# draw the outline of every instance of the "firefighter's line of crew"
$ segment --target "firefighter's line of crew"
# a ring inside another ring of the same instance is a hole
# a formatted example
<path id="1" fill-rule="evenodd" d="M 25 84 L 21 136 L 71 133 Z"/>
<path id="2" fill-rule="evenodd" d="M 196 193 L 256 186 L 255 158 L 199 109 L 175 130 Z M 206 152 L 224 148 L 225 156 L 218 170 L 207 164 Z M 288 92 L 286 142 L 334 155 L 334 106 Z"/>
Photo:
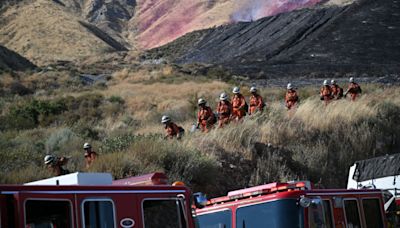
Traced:
<path id="1" fill-rule="evenodd" d="M 216 115 L 213 111 L 207 104 L 206 100 L 201 97 L 198 101 L 199 110 L 197 114 L 197 123 L 196 128 L 200 128 L 201 132 L 209 132 L 218 121 L 218 128 L 222 128 L 232 122 L 241 122 L 247 113 L 253 115 L 258 112 L 262 112 L 266 106 L 263 99 L 257 92 L 256 86 L 250 88 L 251 95 L 249 99 L 249 107 L 244 97 L 240 92 L 240 88 L 236 86 L 233 90 L 233 96 L 230 102 L 226 93 L 221 93 L 219 97 L 219 102 L 216 108 Z M 320 90 L 320 98 L 324 101 L 326 105 L 333 100 L 340 99 L 350 93 L 351 101 L 355 101 L 357 97 L 361 92 L 360 86 L 350 77 L 348 89 L 344 94 L 342 88 L 333 79 L 329 85 L 328 80 L 325 80 Z M 54 155 L 45 155 L 44 162 L 53 175 L 58 176 L 68 174 L 70 171 L 62 167 L 67 164 L 69 158 L 65 157 L 58 157 Z M 164 125 L 166 133 L 165 139 L 180 139 L 184 133 L 184 129 L 173 122 L 169 116 L 163 116 L 161 121 Z M 288 110 L 294 109 L 299 104 L 299 98 L 296 90 L 290 82 L 287 86 L 285 98 L 285 104 Z M 92 150 L 92 146 L 88 143 L 84 143 L 83 147 L 86 169 L 89 169 L 98 156 L 96 152 Z"/>
<path id="2" fill-rule="evenodd" d="M 52 174 L 52 175 L 57 176 L 65 175 L 70 173 L 70 171 L 69 170 L 64 168 L 63 166 L 65 166 L 68 162 L 69 158 L 67 157 L 58 157 L 54 155 L 46 155 L 44 158 L 44 162 L 46 166 Z M 93 149 L 92 151 L 92 146 L 88 143 L 84 143 L 83 147 L 84 151 L 85 166 L 87 170 L 88 169 L 89 169 L 96 159 L 97 159 L 98 155 Z"/>
<path id="3" fill-rule="evenodd" d="M 208 132 L 215 127 L 214 126 L 218 121 L 218 128 L 222 128 L 231 122 L 241 122 L 246 115 L 253 115 L 257 112 L 263 112 L 265 105 L 263 98 L 257 93 L 257 87 L 251 87 L 250 89 L 251 95 L 249 99 L 249 105 L 247 108 L 247 103 L 244 96 L 240 92 L 240 87 L 234 87 L 232 100 L 230 102 L 226 93 L 221 93 L 219 99 L 220 100 L 216 108 L 216 113 L 207 105 L 207 101 L 201 97 L 198 101 L 199 109 L 197 116 L 197 124 L 196 128 L 200 128 L 201 132 Z M 327 79 L 325 80 L 320 90 L 320 99 L 327 105 L 333 100 L 337 100 L 347 96 L 348 93 L 352 101 L 355 101 L 357 97 L 362 91 L 360 86 L 355 82 L 353 77 L 350 77 L 347 91 L 344 93 L 343 89 L 337 84 L 335 80 L 331 80 L 330 85 Z M 166 133 L 165 138 L 171 139 L 175 138 L 180 139 L 184 133 L 184 129 L 173 122 L 169 116 L 163 115 L 161 121 L 164 125 Z M 285 98 L 285 104 L 287 109 L 290 110 L 294 109 L 299 103 L 299 97 L 296 90 L 290 82 L 287 86 Z"/>

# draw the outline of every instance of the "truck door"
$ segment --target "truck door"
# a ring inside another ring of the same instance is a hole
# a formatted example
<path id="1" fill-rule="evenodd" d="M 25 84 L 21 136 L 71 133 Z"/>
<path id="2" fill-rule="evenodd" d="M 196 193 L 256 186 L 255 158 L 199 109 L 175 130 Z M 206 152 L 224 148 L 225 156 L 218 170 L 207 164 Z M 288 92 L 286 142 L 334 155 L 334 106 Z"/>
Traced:
<path id="1" fill-rule="evenodd" d="M 55 194 L 49 192 L 48 194 L 42 193 L 38 194 L 34 193 L 20 193 L 20 199 L 19 203 L 21 210 L 21 219 L 23 219 L 23 227 L 28 228 L 75 228 L 74 203 L 74 198 L 73 194 Z"/>
<path id="2" fill-rule="evenodd" d="M 345 218 L 346 223 L 346 227 L 351 228 L 362 228 L 362 225 L 360 213 L 360 209 L 358 204 L 358 200 L 355 198 L 345 198 L 343 201 L 344 206 Z"/>
<path id="3" fill-rule="evenodd" d="M 136 227 L 137 220 L 139 220 L 138 215 L 139 214 L 136 208 L 136 197 L 134 193 L 118 193 L 118 191 L 109 191 L 105 193 L 98 193 L 94 190 L 93 193 L 77 194 L 76 199 L 78 214 L 79 227 L 86 228 L 99 228 Z"/>
<path id="4" fill-rule="evenodd" d="M 146 194 L 140 195 L 139 205 L 141 205 L 142 219 L 142 226 L 137 227 L 150 228 L 191 228 L 193 224 L 190 224 L 188 216 L 190 216 L 186 209 L 187 206 L 184 198 L 182 198 L 182 194 L 172 194 L 174 195 Z"/>
<path id="5" fill-rule="evenodd" d="M 14 216 L 15 212 L 15 202 L 11 195 L 7 196 L 8 195 L 0 195 L 0 228 L 12 228 L 16 227 L 15 220 L 16 216 Z"/>
<path id="6" fill-rule="evenodd" d="M 383 228 L 385 227 L 384 222 L 383 204 L 379 198 L 362 198 L 361 201 L 362 206 L 362 210 L 364 214 L 366 228 Z"/>

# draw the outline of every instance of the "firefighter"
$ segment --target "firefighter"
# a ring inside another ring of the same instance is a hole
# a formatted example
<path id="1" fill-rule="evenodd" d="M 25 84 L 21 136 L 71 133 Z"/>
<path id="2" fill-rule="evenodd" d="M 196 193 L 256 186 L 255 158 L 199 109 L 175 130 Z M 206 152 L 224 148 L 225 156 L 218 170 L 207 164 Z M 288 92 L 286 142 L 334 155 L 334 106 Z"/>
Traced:
<path id="1" fill-rule="evenodd" d="M 228 95 L 226 93 L 222 93 L 219 98 L 220 100 L 220 101 L 217 106 L 218 122 L 218 127 L 221 128 L 226 125 L 229 124 L 231 115 L 232 115 L 232 106 L 228 99 Z"/>
<path id="2" fill-rule="evenodd" d="M 352 102 L 353 101 L 355 101 L 358 95 L 362 93 L 361 87 L 355 82 L 353 77 L 352 76 L 349 80 L 349 84 L 348 89 L 345 93 L 344 95 L 346 98 L 347 94 L 350 94 Z"/>
<path id="3" fill-rule="evenodd" d="M 206 102 L 207 103 L 205 99 L 200 98 L 198 101 L 199 110 L 197 114 L 197 127 L 201 127 L 200 128 L 202 132 L 207 132 L 212 128 L 216 121 L 215 115 L 214 114 L 212 110 L 209 106 L 206 106 Z"/>
<path id="4" fill-rule="evenodd" d="M 247 109 L 246 106 L 247 105 L 244 97 L 240 92 L 240 88 L 238 87 L 234 87 L 233 91 L 232 91 L 234 95 L 233 95 L 231 103 L 232 103 L 232 119 L 238 121 L 242 119 L 246 114 Z"/>
<path id="5" fill-rule="evenodd" d="M 83 148 L 85 150 L 84 154 L 86 166 L 87 169 L 90 168 L 90 167 L 97 158 L 98 154 L 94 151 L 92 150 L 92 146 L 88 143 L 84 143 Z"/>
<path id="6" fill-rule="evenodd" d="M 339 100 L 340 99 L 343 97 L 343 88 L 342 88 L 338 85 L 337 84 L 335 80 L 331 80 L 331 88 L 333 99 Z"/>
<path id="7" fill-rule="evenodd" d="M 257 92 L 257 91 L 256 87 L 251 87 L 250 89 L 251 95 L 249 101 L 250 105 L 248 113 L 251 115 L 258 111 L 261 112 L 263 111 L 265 105 L 263 99 Z"/>
<path id="8" fill-rule="evenodd" d="M 285 97 L 285 101 L 287 109 L 289 110 L 295 107 L 299 101 L 299 98 L 296 91 L 290 82 L 287 86 L 287 91 Z"/>
<path id="9" fill-rule="evenodd" d="M 320 99 L 324 101 L 325 103 L 325 105 L 327 105 L 333 97 L 332 95 L 332 91 L 330 86 L 329 85 L 328 80 L 324 80 L 323 85 L 320 90 Z"/>
<path id="10" fill-rule="evenodd" d="M 65 157 L 61 157 L 59 158 L 53 155 L 46 155 L 44 159 L 44 162 L 47 168 L 51 171 L 54 176 L 58 176 L 65 175 L 70 173 L 69 170 L 63 168 L 63 166 L 67 164 L 68 160 L 69 159 Z"/>
<path id="11" fill-rule="evenodd" d="M 184 129 L 181 127 L 172 122 L 170 117 L 165 115 L 161 117 L 163 118 L 162 119 L 161 122 L 162 124 L 163 122 L 166 133 L 165 138 L 168 139 L 172 139 L 176 137 L 177 139 L 181 139 L 184 133 Z"/>

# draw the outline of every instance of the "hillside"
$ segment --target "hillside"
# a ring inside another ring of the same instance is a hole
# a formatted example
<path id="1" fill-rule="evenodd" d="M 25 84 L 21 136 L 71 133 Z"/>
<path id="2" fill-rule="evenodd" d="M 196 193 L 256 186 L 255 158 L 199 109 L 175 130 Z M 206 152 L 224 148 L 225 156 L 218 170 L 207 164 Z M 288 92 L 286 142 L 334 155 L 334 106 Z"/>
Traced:
<path id="1" fill-rule="evenodd" d="M 94 25 L 84 21 L 79 15 L 65 9 L 65 7 L 53 1 L 41 0 L 23 1 L 2 10 L 0 20 L 0 44 L 24 56 L 36 64 L 43 65 L 60 61 L 73 61 L 77 62 L 89 56 L 98 56 L 110 52 L 123 50 L 127 50 L 124 46 Z"/>
<path id="2" fill-rule="evenodd" d="M 330 4 L 313 8 L 294 11 L 264 18 L 254 22 L 243 22 L 200 31 L 189 34 L 169 44 L 154 50 L 150 53 L 158 57 L 167 57 L 174 62 L 182 64 L 199 63 L 221 65 L 237 74 L 249 75 L 253 77 L 261 77 L 302 76 L 306 75 L 315 76 L 353 74 L 362 74 L 366 76 L 373 76 L 391 74 L 397 74 L 400 70 L 400 42 L 398 38 L 400 34 L 400 16 L 399 12 L 400 2 L 392 0 L 361 0 L 352 4 L 344 5 Z"/>
<path id="3" fill-rule="evenodd" d="M 131 43 L 127 42 L 129 20 L 133 18 L 135 14 L 135 9 L 137 4 L 135 0 L 115 0 L 111 1 L 99 0 L 83 0 L 79 1 L 73 0 L 53 0 L 53 2 L 57 3 L 61 6 L 63 6 L 63 10 L 66 11 L 72 12 L 80 16 L 84 20 L 94 25 L 122 44 L 127 47 L 131 47 Z"/>
<path id="4" fill-rule="evenodd" d="M 43 157 L 47 154 L 72 157 L 66 168 L 73 171 L 111 172 L 115 178 L 119 178 L 158 171 L 166 172 L 172 180 L 182 180 L 195 191 L 203 191 L 212 196 L 224 194 L 230 190 L 276 181 L 307 180 L 332 188 L 345 187 L 348 168 L 354 161 L 398 152 L 400 148 L 400 125 L 399 121 L 400 109 L 399 87 L 386 87 L 382 85 L 370 85 L 362 83 L 363 95 L 355 102 L 343 99 L 325 106 L 319 99 L 317 87 L 303 87 L 298 90 L 301 102 L 296 112 L 288 112 L 282 103 L 285 90 L 281 88 L 259 88 L 261 94 L 267 101 L 266 111 L 261 115 L 246 117 L 243 123 L 232 124 L 222 129 L 217 128 L 206 134 L 190 131 L 192 124 L 196 122 L 197 98 L 204 97 L 212 109 L 216 107 L 219 94 L 223 91 L 229 92 L 234 85 L 208 79 L 199 75 L 182 75 L 167 66 L 156 69 L 126 70 L 116 73 L 107 82 L 90 84 L 79 83 L 78 77 L 73 75 L 61 77 L 58 71 L 38 72 L 20 82 L 33 91 L 24 97 L 16 95 L 11 88 L 1 91 L 0 136 L 0 183 L 21 183 L 46 177 L 50 174 L 43 164 Z M 186 129 L 185 136 L 182 140 L 165 140 L 163 136 L 165 130 L 159 119 L 165 114 L 170 115 L 174 122 Z M 82 146 L 84 142 L 90 142 L 100 155 L 94 166 L 85 170 Z M 242 90 L 247 99 L 249 88 L 242 86 Z M 3 84 L 9 83 L 12 78 L 2 77 L 0 81 L 5 80 Z"/>
<path id="5" fill-rule="evenodd" d="M 145 0 L 141 1 L 129 0 L 117 0 L 113 1 L 99 0 L 24 0 L 20 1 L 10 0 L 3 0 L 0 4 L 0 44 L 23 55 L 36 64 L 41 65 L 49 64 L 59 61 L 72 61 L 79 64 L 85 58 L 95 56 L 101 60 L 107 53 L 132 50 L 135 54 L 139 50 L 156 47 L 167 43 L 189 32 L 235 22 L 256 20 L 262 17 L 313 5 L 321 0 L 283 1 L 274 1 L 248 0 L 244 1 L 214 0 L 203 1 L 199 0 Z"/>
<path id="6" fill-rule="evenodd" d="M 310 6 L 320 2 L 320 0 L 282 1 L 270 0 L 272 1 L 255 0 L 235 1 L 223 0 L 210 0 L 206 1 L 180 0 L 154 1 L 147 0 L 139 2 L 138 7 L 137 18 L 135 19 L 139 33 L 137 38 L 141 46 L 145 48 L 151 48 L 168 43 L 185 34 L 192 31 L 208 28 L 225 24 L 229 24 L 240 21 L 251 21 L 259 19 L 263 17 L 293 10 L 299 8 Z"/>
<path id="7" fill-rule="evenodd" d="M 0 72 L 3 70 L 10 70 L 21 71 L 30 69 L 34 69 L 36 67 L 31 62 L 18 54 L 2 46 L 0 46 Z"/>

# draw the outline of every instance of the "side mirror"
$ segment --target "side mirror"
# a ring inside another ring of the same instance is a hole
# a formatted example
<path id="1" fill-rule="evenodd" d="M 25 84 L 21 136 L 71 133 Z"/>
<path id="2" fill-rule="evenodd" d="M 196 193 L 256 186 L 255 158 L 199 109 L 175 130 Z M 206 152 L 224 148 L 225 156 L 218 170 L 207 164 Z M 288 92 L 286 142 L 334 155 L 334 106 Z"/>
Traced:
<path id="1" fill-rule="evenodd" d="M 207 204 L 208 201 L 206 195 L 200 192 L 196 193 L 193 194 L 194 201 L 196 208 L 204 208 Z"/>
<path id="2" fill-rule="evenodd" d="M 310 207 L 310 206 L 312 202 L 312 200 L 311 199 L 304 196 L 301 196 L 299 200 L 299 203 L 301 207 L 306 208 Z"/>

